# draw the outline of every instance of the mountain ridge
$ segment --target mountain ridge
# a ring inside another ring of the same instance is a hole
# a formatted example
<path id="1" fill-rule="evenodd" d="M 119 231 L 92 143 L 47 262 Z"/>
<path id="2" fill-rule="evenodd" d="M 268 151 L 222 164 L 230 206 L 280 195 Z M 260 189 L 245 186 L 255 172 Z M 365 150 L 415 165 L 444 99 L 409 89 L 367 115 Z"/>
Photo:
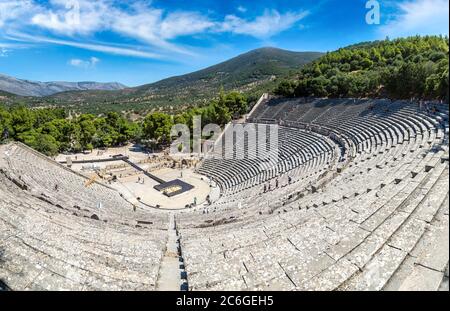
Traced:
<path id="1" fill-rule="evenodd" d="M 126 86 L 117 82 L 109 82 L 105 83 L 90 81 L 71 82 L 61 81 L 53 81 L 43 82 L 17 78 L 6 75 L 0 73 L 0 90 L 12 94 L 22 96 L 34 96 L 39 97 L 48 96 L 65 91 L 86 90 L 117 90 L 126 88 Z"/>
<path id="2" fill-rule="evenodd" d="M 203 69 L 186 74 L 171 77 L 155 82 L 125 89 L 109 91 L 70 91 L 54 94 L 48 97 L 49 101 L 61 105 L 90 104 L 95 103 L 99 104 L 110 103 L 127 105 L 124 110 L 137 108 L 143 109 L 142 105 L 146 107 L 165 106 L 194 105 L 206 103 L 217 95 L 221 87 L 226 91 L 234 90 L 244 92 L 253 90 L 259 87 L 265 89 L 264 85 L 268 84 L 275 79 L 287 76 L 290 71 L 296 71 L 306 64 L 325 54 L 320 52 L 296 52 L 270 47 L 266 47 L 250 51 L 239 55 L 225 61 Z"/>
<path id="3" fill-rule="evenodd" d="M 140 89 L 157 86 L 161 87 L 171 86 L 176 83 L 182 83 L 190 78 L 207 79 L 213 74 L 227 73 L 239 71 L 242 71 L 242 65 L 250 67 L 261 62 L 261 58 L 272 57 L 271 61 L 282 62 L 278 68 L 290 68 L 299 65 L 303 65 L 303 62 L 309 62 L 310 58 L 314 58 L 323 55 L 319 52 L 297 52 L 270 47 L 264 47 L 258 49 L 252 50 L 227 60 L 200 70 L 186 74 L 171 77 L 152 83 L 136 87 L 138 89 Z M 280 72 L 282 70 L 271 67 L 263 69 L 273 69 L 261 72 L 262 75 L 273 75 Z M 254 59 L 251 62 L 250 59 Z"/>

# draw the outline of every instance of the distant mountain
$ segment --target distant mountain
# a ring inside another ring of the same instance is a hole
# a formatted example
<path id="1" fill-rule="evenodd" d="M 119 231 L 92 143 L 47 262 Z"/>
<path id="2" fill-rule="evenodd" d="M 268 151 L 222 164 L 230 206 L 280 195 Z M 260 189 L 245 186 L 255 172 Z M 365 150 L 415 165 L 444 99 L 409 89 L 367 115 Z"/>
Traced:
<path id="1" fill-rule="evenodd" d="M 119 90 L 127 87 L 117 82 L 108 83 L 88 82 L 42 82 L 23 80 L 0 74 L 0 91 L 4 91 L 10 93 L 22 96 L 48 96 L 56 93 L 68 91 L 97 90 Z"/>
<path id="2" fill-rule="evenodd" d="M 167 91 L 176 89 L 184 92 L 188 91 L 196 90 L 200 93 L 205 93 L 212 89 L 216 89 L 222 86 L 227 89 L 243 87 L 255 82 L 271 79 L 284 74 L 293 69 L 297 69 L 301 66 L 321 56 L 321 53 L 313 52 L 295 52 L 272 48 L 261 48 L 241 55 L 224 62 L 193 73 L 180 76 L 173 77 L 151 84 L 144 85 L 137 88 L 138 92 L 143 94 L 166 93 Z"/>
<path id="3" fill-rule="evenodd" d="M 127 105 L 123 109 L 130 109 L 148 107 L 153 105 L 168 106 L 175 106 L 179 104 L 195 104 L 204 102 L 216 96 L 222 86 L 225 91 L 236 90 L 245 92 L 253 90 L 265 84 L 287 75 L 292 71 L 297 71 L 304 65 L 324 55 L 318 52 L 296 52 L 273 48 L 261 48 L 238 56 L 229 60 L 202 70 L 191 73 L 162 80 L 157 82 L 136 87 L 109 92 L 103 91 L 73 91 L 56 94 L 50 97 L 51 101 L 56 103 L 72 105 L 76 104 L 111 103 Z"/>
<path id="4" fill-rule="evenodd" d="M 0 97 L 6 97 L 11 98 L 9 97 L 14 97 L 17 96 L 13 94 L 5 91 L 0 90 Z"/>

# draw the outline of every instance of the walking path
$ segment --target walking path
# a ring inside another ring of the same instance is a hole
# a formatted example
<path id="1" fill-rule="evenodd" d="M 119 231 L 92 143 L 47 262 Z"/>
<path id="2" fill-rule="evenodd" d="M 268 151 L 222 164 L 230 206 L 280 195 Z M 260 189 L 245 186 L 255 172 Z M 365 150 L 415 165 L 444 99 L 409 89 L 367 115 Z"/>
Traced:
<path id="1" fill-rule="evenodd" d="M 182 283 L 181 277 L 180 264 L 180 253 L 179 249 L 178 236 L 174 216 L 174 215 L 170 213 L 169 218 L 168 237 L 166 246 L 166 250 L 164 256 L 162 260 L 156 285 L 156 290 L 161 291 L 179 291 Z"/>

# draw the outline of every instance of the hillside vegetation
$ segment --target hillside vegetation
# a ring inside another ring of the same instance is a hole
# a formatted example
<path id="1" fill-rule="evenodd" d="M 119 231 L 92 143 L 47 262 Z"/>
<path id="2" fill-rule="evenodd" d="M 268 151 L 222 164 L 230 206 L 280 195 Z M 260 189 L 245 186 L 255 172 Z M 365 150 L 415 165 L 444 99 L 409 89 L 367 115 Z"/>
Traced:
<path id="1" fill-rule="evenodd" d="M 241 55 L 224 62 L 199 71 L 180 76 L 173 77 L 149 84 L 115 91 L 100 91 L 96 90 L 63 92 L 44 98 L 29 98 L 25 101 L 32 106 L 63 106 L 78 111 L 94 113 L 99 113 L 109 111 L 134 111 L 139 112 L 157 110 L 176 112 L 186 108 L 206 105 L 216 97 L 222 87 L 225 91 L 238 91 L 247 95 L 269 91 L 278 83 L 277 79 L 282 79 L 288 77 L 289 73 L 320 57 L 324 53 L 312 52 L 295 52 L 272 48 L 261 48 Z"/>
<path id="2" fill-rule="evenodd" d="M 365 43 L 347 47 L 325 55 L 303 68 L 295 80 L 288 80 L 281 82 L 275 90 L 276 94 L 287 96 L 356 97 L 379 97 L 401 98 L 448 99 L 449 73 L 449 42 L 447 37 L 431 36 L 421 37 L 414 37 Z"/>
<path id="3" fill-rule="evenodd" d="M 161 112 L 148 113 L 143 120 L 135 121 L 130 120 L 115 112 L 109 112 L 102 116 L 98 116 L 91 114 L 80 114 L 69 118 L 65 109 L 59 108 L 48 108 L 32 109 L 19 105 L 15 105 L 8 107 L 0 105 L 0 144 L 13 140 L 21 141 L 36 150 L 51 156 L 63 152 L 77 152 L 123 145 L 130 142 L 137 142 L 158 148 L 171 142 L 171 129 L 174 124 L 184 124 L 192 129 L 192 121 L 195 116 L 202 116 L 202 125 L 212 123 L 224 126 L 235 116 L 239 117 L 248 110 L 247 100 L 242 94 L 235 92 L 228 93 L 220 92 L 217 100 L 212 100 L 207 106 L 188 109 L 179 114 L 171 115 Z"/>

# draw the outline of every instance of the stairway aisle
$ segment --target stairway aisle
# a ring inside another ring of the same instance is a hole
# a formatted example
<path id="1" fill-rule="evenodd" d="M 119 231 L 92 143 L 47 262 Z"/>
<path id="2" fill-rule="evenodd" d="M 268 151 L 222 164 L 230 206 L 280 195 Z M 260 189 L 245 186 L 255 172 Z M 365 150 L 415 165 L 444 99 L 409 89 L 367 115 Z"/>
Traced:
<path id="1" fill-rule="evenodd" d="M 169 214 L 169 224 L 167 238 L 166 250 L 160 266 L 158 277 L 156 285 L 156 290 L 161 291 L 179 291 L 182 283 L 181 277 L 180 264 L 180 259 L 178 237 L 174 216 L 173 214 Z"/>

